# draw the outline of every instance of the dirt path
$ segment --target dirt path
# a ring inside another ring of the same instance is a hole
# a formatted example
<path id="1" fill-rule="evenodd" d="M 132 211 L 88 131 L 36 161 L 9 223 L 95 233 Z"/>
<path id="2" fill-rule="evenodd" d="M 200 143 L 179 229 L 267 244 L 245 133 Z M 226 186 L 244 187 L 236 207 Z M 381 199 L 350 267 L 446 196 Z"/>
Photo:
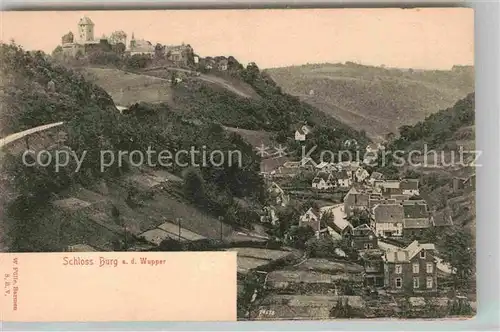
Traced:
<path id="1" fill-rule="evenodd" d="M 225 80 L 221 78 L 207 75 L 203 74 L 198 75 L 200 76 L 191 76 L 191 78 L 200 80 L 214 84 L 216 84 L 242 97 L 247 98 L 251 98 L 251 96 L 244 92 L 238 89 Z M 197 73 L 197 72 L 186 69 L 174 67 L 154 67 L 156 68 L 151 68 L 143 72 L 144 75 L 148 75 L 147 72 L 150 71 L 163 69 L 167 70 L 171 70 L 191 74 Z M 163 80 L 169 80 L 161 78 Z"/>
<path id="2" fill-rule="evenodd" d="M 39 132 L 58 126 L 62 125 L 64 123 L 62 122 L 56 122 L 58 123 L 54 123 L 40 126 L 36 127 L 20 132 L 12 134 L 4 138 L 0 139 L 0 148 L 4 147 L 10 143 L 30 135 Z"/>

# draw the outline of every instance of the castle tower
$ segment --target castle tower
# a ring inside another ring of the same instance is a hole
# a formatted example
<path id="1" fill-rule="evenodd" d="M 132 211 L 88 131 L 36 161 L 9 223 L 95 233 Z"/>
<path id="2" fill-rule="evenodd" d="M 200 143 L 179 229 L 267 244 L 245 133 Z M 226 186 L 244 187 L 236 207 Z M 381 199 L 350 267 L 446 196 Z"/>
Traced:
<path id="1" fill-rule="evenodd" d="M 86 16 L 79 20 L 78 27 L 79 37 L 79 41 L 83 43 L 94 40 L 94 23 Z"/>

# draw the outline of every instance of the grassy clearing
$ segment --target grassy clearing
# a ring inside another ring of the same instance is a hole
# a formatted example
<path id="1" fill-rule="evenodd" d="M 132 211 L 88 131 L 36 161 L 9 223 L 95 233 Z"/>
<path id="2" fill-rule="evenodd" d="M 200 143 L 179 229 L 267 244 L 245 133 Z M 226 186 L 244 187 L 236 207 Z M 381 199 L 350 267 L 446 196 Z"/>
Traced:
<path id="1" fill-rule="evenodd" d="M 147 75 L 141 75 L 130 73 L 116 69 L 94 68 L 85 68 L 83 71 L 84 76 L 90 81 L 102 87 L 110 95 L 117 105 L 127 106 L 140 101 L 152 103 L 165 102 L 170 102 L 172 95 L 170 84 L 165 80 L 155 77 Z"/>

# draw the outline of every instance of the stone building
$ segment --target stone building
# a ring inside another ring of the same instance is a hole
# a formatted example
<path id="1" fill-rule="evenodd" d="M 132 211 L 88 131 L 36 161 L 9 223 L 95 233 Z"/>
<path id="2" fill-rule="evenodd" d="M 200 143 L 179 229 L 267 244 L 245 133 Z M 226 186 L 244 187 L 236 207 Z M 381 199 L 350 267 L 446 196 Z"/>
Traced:
<path id="1" fill-rule="evenodd" d="M 71 31 L 61 37 L 61 46 L 63 51 L 63 55 L 67 57 L 76 57 L 79 55 L 84 55 L 94 50 L 100 50 L 107 51 L 111 50 L 111 46 L 106 38 L 96 39 L 94 37 L 94 24 L 91 19 L 85 16 L 78 22 L 77 28 L 78 34 L 76 39 L 74 35 Z"/>

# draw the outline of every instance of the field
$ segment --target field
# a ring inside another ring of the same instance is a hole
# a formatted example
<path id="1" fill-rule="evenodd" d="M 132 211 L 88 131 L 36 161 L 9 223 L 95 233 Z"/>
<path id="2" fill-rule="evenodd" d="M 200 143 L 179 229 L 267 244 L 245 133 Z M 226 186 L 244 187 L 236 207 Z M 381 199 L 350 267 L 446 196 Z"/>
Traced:
<path id="1" fill-rule="evenodd" d="M 90 81 L 102 87 L 112 98 L 117 105 L 127 106 L 140 101 L 152 103 L 165 102 L 169 102 L 172 97 L 170 85 L 166 80 L 151 76 L 135 74 L 116 69 L 92 68 L 84 68 L 83 73 L 84 77 Z"/>
<path id="2" fill-rule="evenodd" d="M 313 284 L 320 283 L 332 284 L 336 281 L 341 280 L 349 280 L 349 276 L 344 273 L 339 273 L 334 275 L 330 274 L 313 271 L 302 271 L 280 270 L 278 271 L 273 271 L 268 274 L 268 282 L 271 287 L 275 288 L 279 288 L 287 286 L 288 284 L 299 283 Z"/>
<path id="3" fill-rule="evenodd" d="M 231 251 L 235 251 L 238 253 L 237 264 L 238 268 L 238 272 L 243 273 L 247 273 L 251 270 L 264 266 L 274 261 L 285 258 L 293 254 L 293 253 L 289 251 L 275 250 L 255 248 L 232 248 L 226 250 Z"/>
<path id="4" fill-rule="evenodd" d="M 256 131 L 230 127 L 225 127 L 226 130 L 239 134 L 247 143 L 254 147 L 260 147 L 261 145 L 268 146 L 272 146 L 274 142 L 272 138 L 272 133 L 264 131 Z"/>
<path id="5" fill-rule="evenodd" d="M 310 258 L 305 261 L 294 267 L 304 270 L 309 270 L 320 271 L 328 273 L 359 273 L 363 272 L 363 267 L 357 264 L 345 262 L 334 262 L 326 259 L 316 258 Z"/>

